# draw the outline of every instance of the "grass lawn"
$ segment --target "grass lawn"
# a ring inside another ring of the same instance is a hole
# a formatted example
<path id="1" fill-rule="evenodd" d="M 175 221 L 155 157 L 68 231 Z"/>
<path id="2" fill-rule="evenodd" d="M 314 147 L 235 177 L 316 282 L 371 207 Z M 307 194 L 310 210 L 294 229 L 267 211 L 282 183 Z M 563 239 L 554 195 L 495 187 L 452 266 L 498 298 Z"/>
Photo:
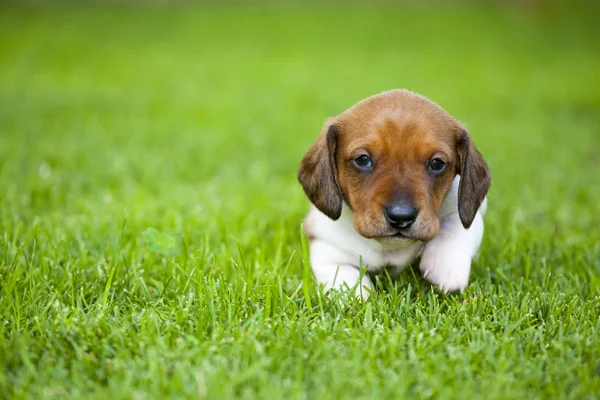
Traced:
<path id="1" fill-rule="evenodd" d="M 381 398 L 593 399 L 600 393 L 600 38 L 595 12 L 553 8 L 494 9 L 368 6 L 224 7 L 26 7 L 4 5 L 0 13 L 0 398 L 279 398 L 294 399 Z M 363 303 L 351 299 L 343 304 L 319 292 L 308 272 L 299 227 L 309 204 L 296 180 L 296 167 L 326 119 L 369 95 L 398 86 L 429 96 L 466 124 L 493 171 L 484 241 L 467 290 L 461 295 L 445 296 L 430 287 L 414 268 Z"/>

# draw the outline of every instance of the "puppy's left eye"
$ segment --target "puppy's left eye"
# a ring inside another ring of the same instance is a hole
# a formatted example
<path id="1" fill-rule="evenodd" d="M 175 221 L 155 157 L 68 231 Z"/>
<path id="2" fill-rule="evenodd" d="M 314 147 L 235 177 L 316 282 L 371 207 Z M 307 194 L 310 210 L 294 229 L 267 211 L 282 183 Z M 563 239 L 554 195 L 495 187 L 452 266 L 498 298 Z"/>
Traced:
<path id="1" fill-rule="evenodd" d="M 438 158 L 434 158 L 429 162 L 428 169 L 429 174 L 433 176 L 438 176 L 442 174 L 445 169 L 447 165 L 445 162 Z"/>
<path id="2" fill-rule="evenodd" d="M 368 170 L 372 169 L 373 165 L 372 160 L 366 155 L 361 155 L 353 160 L 354 163 L 357 168 L 361 170 Z"/>

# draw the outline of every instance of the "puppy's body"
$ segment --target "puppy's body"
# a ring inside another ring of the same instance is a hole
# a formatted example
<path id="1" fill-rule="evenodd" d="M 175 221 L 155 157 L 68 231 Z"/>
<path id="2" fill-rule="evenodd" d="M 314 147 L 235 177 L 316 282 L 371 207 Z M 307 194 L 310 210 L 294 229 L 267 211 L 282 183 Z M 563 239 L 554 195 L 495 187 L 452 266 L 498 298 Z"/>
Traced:
<path id="1" fill-rule="evenodd" d="M 424 277 L 445 291 L 463 290 L 467 286 L 471 262 L 482 240 L 486 195 L 490 182 L 488 166 L 472 143 L 464 127 L 436 104 L 421 96 L 404 90 L 393 90 L 364 100 L 337 117 L 328 120 L 319 138 L 303 159 L 299 172 L 299 179 L 313 206 L 305 221 L 305 231 L 310 242 L 311 262 L 316 279 L 327 288 L 358 288 L 364 297 L 373 286 L 366 272 L 376 273 L 387 267 L 392 277 L 421 254 L 420 266 Z"/>
<path id="2" fill-rule="evenodd" d="M 304 230 L 310 241 L 310 259 L 314 275 L 319 283 L 324 284 L 326 290 L 342 288 L 356 288 L 364 298 L 374 286 L 366 272 L 378 274 L 385 268 L 391 277 L 395 278 L 407 265 L 421 255 L 420 268 L 425 278 L 445 291 L 463 291 L 468 284 L 471 260 L 477 252 L 483 236 L 483 219 L 486 209 L 487 199 L 483 202 L 473 223 L 468 230 L 462 226 L 458 213 L 458 189 L 460 177 L 456 177 L 451 190 L 446 197 L 437 215 L 440 219 L 440 231 L 434 239 L 428 242 L 417 241 L 402 247 L 386 245 L 373 239 L 368 239 L 357 233 L 352 224 L 353 213 L 346 205 L 339 219 L 334 221 L 312 206 L 304 222 Z M 362 277 L 362 285 L 356 286 Z M 362 274 L 359 267 L 363 267 Z"/>

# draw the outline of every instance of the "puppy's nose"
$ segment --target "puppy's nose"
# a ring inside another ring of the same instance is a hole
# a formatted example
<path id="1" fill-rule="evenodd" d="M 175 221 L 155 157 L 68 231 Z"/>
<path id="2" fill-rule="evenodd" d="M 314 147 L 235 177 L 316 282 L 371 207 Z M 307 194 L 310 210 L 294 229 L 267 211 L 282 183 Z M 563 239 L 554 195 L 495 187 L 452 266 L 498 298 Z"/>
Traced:
<path id="1" fill-rule="evenodd" d="M 408 203 L 392 203 L 384 208 L 384 212 L 385 216 L 390 224 L 395 228 L 400 229 L 404 229 L 408 227 L 413 224 L 417 217 L 419 209 Z"/>

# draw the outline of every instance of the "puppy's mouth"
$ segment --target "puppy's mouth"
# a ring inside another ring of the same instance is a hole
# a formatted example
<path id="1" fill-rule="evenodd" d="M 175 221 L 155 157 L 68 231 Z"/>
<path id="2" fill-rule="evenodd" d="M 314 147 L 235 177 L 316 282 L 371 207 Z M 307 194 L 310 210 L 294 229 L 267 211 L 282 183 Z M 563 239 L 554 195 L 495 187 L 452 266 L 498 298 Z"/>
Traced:
<path id="1" fill-rule="evenodd" d="M 438 232 L 428 225 L 416 224 L 404 229 L 392 227 L 387 224 L 372 224 L 363 224 L 354 226 L 356 232 L 366 239 L 371 239 L 388 246 L 399 247 L 405 247 L 420 242 L 427 242 L 433 238 Z"/>
<path id="2" fill-rule="evenodd" d="M 412 237 L 407 234 L 403 232 L 398 231 L 389 234 L 375 237 L 374 238 L 376 241 L 382 244 L 395 247 L 406 247 L 411 245 L 420 241 L 418 238 Z"/>
<path id="3" fill-rule="evenodd" d="M 400 238 L 413 239 L 416 239 L 410 236 L 405 233 L 399 231 L 394 233 L 393 233 L 386 237 Z"/>

